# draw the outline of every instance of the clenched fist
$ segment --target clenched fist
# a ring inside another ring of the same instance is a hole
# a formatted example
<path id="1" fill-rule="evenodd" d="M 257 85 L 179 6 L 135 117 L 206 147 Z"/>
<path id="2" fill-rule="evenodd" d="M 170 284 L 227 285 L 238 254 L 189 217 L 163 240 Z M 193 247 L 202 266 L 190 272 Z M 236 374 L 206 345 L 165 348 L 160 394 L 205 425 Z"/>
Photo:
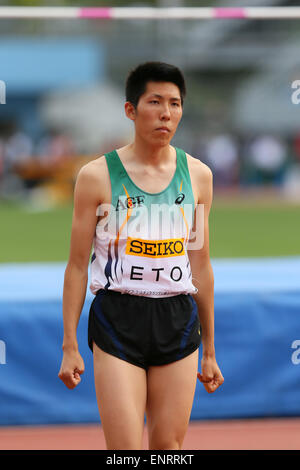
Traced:
<path id="1" fill-rule="evenodd" d="M 205 388 L 208 393 L 213 393 L 219 386 L 223 384 L 224 379 L 215 359 L 216 358 L 202 358 L 201 363 L 202 373 L 201 375 L 198 371 L 197 376 L 201 383 L 202 382 Z"/>
<path id="2" fill-rule="evenodd" d="M 84 371 L 84 363 L 82 358 L 78 351 L 64 351 L 63 357 L 60 370 L 58 376 L 69 389 L 73 389 L 79 384 L 81 380 L 80 376 Z"/>

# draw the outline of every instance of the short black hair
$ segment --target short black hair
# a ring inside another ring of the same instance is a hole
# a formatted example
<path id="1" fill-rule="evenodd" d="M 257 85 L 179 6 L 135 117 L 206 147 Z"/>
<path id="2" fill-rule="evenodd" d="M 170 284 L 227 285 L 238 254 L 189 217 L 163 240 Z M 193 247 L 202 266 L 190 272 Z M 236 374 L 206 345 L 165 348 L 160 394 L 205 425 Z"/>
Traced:
<path id="1" fill-rule="evenodd" d="M 134 69 L 129 72 L 126 82 L 126 101 L 131 102 L 134 106 L 136 108 L 141 95 L 145 92 L 147 83 L 151 81 L 156 82 L 171 82 L 178 86 L 181 98 L 181 103 L 183 103 L 186 93 L 185 79 L 182 72 L 178 67 L 162 62 L 151 61 L 139 65 Z"/>

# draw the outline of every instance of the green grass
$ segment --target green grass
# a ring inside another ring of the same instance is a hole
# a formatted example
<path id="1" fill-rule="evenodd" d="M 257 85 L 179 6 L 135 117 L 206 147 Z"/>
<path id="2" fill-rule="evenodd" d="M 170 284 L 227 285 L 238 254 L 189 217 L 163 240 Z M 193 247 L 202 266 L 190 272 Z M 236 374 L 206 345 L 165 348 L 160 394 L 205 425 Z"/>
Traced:
<path id="1" fill-rule="evenodd" d="M 69 252 L 69 248 L 72 217 L 72 206 L 70 206 L 38 212 L 31 212 L 17 205 L 1 203 L 0 206 L 0 237 L 1 241 L 0 258 L 0 262 L 57 261 L 67 260 Z"/>
<path id="2" fill-rule="evenodd" d="M 300 255 L 300 207 L 285 205 L 276 207 L 274 206 L 265 207 L 256 202 L 255 206 L 247 205 L 235 205 L 221 206 L 215 205 L 212 209 L 210 219 L 210 251 L 212 257 L 257 257 L 280 256 Z"/>
<path id="3" fill-rule="evenodd" d="M 210 250 L 212 258 L 233 257 L 288 256 L 293 255 L 300 255 L 300 207 L 289 205 L 263 205 L 256 201 L 252 203 L 243 204 L 238 201 L 235 203 L 221 204 L 216 201 L 213 205 L 210 217 Z M 38 212 L 31 212 L 20 205 L 0 203 L 0 237 L 1 241 L 0 262 L 66 261 L 68 257 L 72 216 L 72 205 L 55 209 Z"/>

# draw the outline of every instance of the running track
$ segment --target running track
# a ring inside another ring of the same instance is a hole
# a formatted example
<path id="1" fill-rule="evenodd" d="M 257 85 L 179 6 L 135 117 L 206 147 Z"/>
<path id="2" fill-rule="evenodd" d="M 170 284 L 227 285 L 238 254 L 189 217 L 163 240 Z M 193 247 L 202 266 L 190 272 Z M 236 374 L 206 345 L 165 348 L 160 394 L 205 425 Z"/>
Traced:
<path id="1" fill-rule="evenodd" d="M 263 419 L 216 421 L 191 421 L 183 446 L 183 450 L 300 450 L 300 418 L 289 418 L 287 419 Z M 0 450 L 106 450 L 103 432 L 100 425 L 90 424 L 92 425 L 73 425 L 22 427 L 0 427 Z M 143 449 L 147 449 L 147 432 L 145 428 L 144 437 L 144 445 Z"/>

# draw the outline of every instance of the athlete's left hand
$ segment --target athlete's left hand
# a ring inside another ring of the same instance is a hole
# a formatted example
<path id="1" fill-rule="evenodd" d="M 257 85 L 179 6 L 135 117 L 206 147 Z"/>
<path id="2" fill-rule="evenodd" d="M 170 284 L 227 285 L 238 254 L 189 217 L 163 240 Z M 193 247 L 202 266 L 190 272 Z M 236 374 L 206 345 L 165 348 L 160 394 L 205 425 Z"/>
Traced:
<path id="1" fill-rule="evenodd" d="M 210 358 L 203 357 L 201 361 L 201 373 L 197 372 L 197 376 L 201 383 L 202 382 L 205 388 L 208 393 L 213 393 L 219 386 L 223 384 L 224 379 L 220 370 L 218 366 L 215 358 L 209 357 Z"/>

